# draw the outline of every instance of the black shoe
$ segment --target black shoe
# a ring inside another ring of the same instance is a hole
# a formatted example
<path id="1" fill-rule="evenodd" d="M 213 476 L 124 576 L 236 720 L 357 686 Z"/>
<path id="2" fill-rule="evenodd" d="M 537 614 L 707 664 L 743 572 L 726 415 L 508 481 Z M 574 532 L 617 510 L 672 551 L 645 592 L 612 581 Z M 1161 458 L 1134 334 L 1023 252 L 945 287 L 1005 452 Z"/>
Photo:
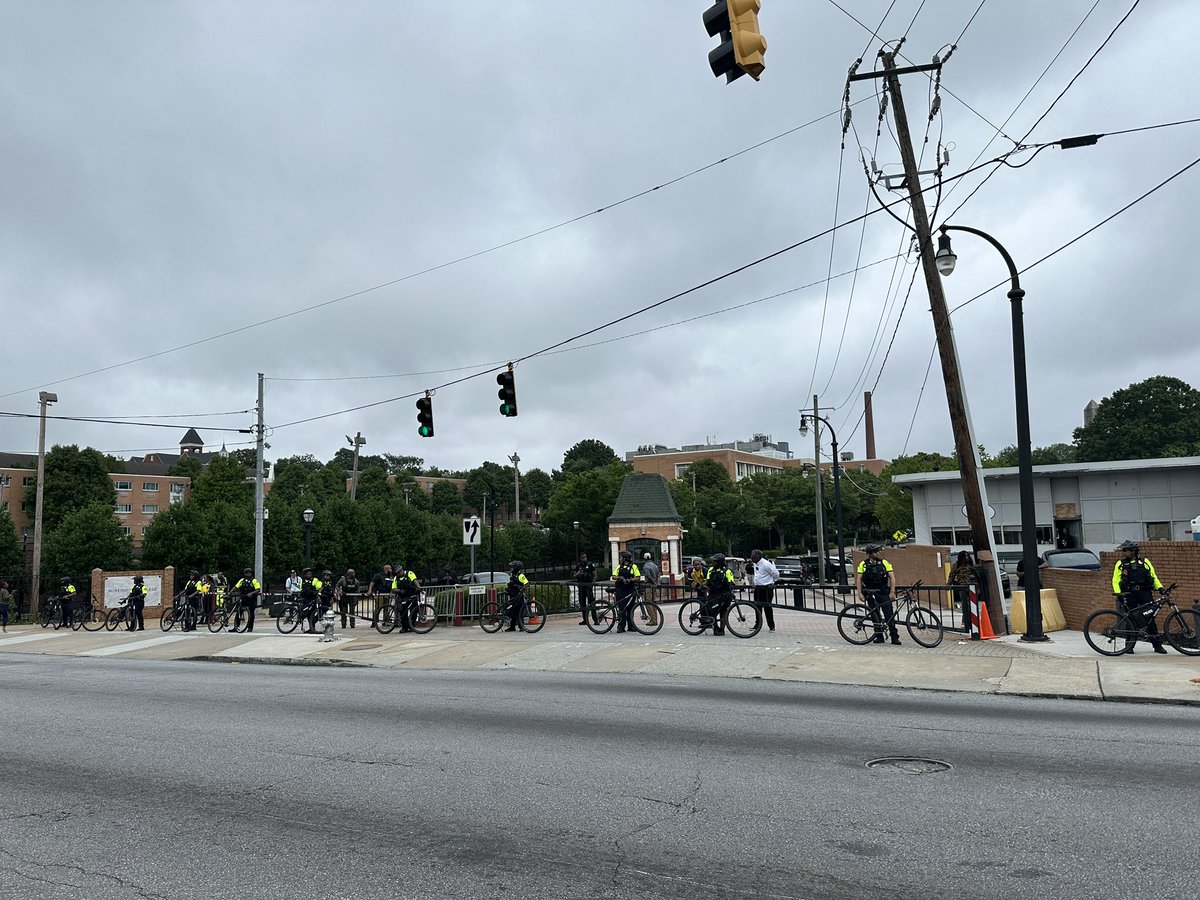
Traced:
<path id="1" fill-rule="evenodd" d="M 884 636 L 881 634 L 877 634 L 871 639 L 870 643 L 881 644 L 885 642 Z"/>
<path id="2" fill-rule="evenodd" d="M 900 638 L 896 635 L 892 635 L 890 639 L 891 644 L 899 646 L 901 643 Z"/>
<path id="3" fill-rule="evenodd" d="M 512 632 L 516 631 L 516 627 L 511 625 L 506 627 L 503 630 L 506 632 Z"/>
<path id="4" fill-rule="evenodd" d="M 723 629 L 721 630 L 714 630 L 713 632 L 714 636 L 724 636 L 725 633 Z"/>
<path id="5" fill-rule="evenodd" d="M 1164 647 L 1161 642 L 1154 644 L 1153 650 L 1157 654 L 1167 654 L 1167 651 Z"/>
<path id="6" fill-rule="evenodd" d="M 587 624 L 586 620 L 579 622 L 578 625 L 585 625 Z"/>
<path id="7" fill-rule="evenodd" d="M 622 633 L 626 631 L 626 627 L 619 627 L 616 629 L 616 633 Z"/>

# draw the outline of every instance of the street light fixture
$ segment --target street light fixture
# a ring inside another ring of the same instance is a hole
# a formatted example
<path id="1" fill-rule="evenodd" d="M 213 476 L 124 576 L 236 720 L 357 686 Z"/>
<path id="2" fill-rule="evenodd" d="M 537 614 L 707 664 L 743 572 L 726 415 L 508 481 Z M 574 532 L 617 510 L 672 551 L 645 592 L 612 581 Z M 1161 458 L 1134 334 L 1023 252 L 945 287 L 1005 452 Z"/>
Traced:
<path id="1" fill-rule="evenodd" d="M 1011 308 L 1013 353 L 1022 543 L 1026 604 L 1026 630 L 1019 640 L 1027 642 L 1049 641 L 1043 630 L 1037 546 L 1027 379 L 1023 317 L 1024 290 L 1020 287 L 1018 271 L 1009 253 L 995 238 L 980 230 L 965 226 L 943 225 L 940 229 L 939 246 L 935 259 L 938 271 L 945 277 L 953 273 L 957 259 L 951 247 L 948 231 L 960 231 L 976 235 L 990 243 L 1002 256 L 1010 272 L 1011 287 L 1007 294 Z"/>
<path id="2" fill-rule="evenodd" d="M 572 525 L 573 527 L 575 538 L 575 561 L 579 562 L 579 543 L 580 521 L 573 521 Z"/>
<path id="3" fill-rule="evenodd" d="M 307 508 L 301 513 L 305 528 L 305 562 L 306 568 L 311 568 L 312 563 L 311 558 L 311 537 L 312 525 L 315 518 L 315 511 L 311 508 Z"/>
<path id="4" fill-rule="evenodd" d="M 838 554 L 837 571 L 837 580 L 840 587 L 845 588 L 847 584 L 845 565 L 845 553 L 843 531 L 843 517 L 840 487 L 841 470 L 839 449 L 836 434 L 827 418 L 812 413 L 802 412 L 799 427 L 800 437 L 806 437 L 809 430 L 809 419 L 820 422 L 830 431 L 832 452 L 835 512 Z M 818 560 L 819 582 L 824 583 L 827 572 L 827 560 Z M 821 463 L 818 458 L 817 465 Z"/>

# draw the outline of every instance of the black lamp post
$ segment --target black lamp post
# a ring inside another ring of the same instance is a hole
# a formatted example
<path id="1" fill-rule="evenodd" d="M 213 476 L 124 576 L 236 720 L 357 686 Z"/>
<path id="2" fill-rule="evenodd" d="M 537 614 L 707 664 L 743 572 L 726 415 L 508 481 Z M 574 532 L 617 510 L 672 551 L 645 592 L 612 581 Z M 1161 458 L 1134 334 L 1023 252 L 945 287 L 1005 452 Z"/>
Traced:
<path id="1" fill-rule="evenodd" d="M 711 532 L 710 535 L 710 558 L 715 552 L 715 531 L 717 523 L 715 521 L 710 523 Z"/>
<path id="2" fill-rule="evenodd" d="M 312 508 L 307 508 L 303 511 L 302 516 L 305 528 L 305 562 L 306 568 L 311 568 L 311 540 L 312 524 L 316 515 Z"/>
<path id="3" fill-rule="evenodd" d="M 1023 300 L 1025 293 L 1019 283 L 1019 274 L 1009 253 L 997 240 L 983 231 L 965 226 L 942 225 L 935 262 L 939 271 L 945 278 L 954 272 L 957 259 L 951 248 L 948 231 L 962 231 L 983 238 L 1000 252 L 1009 270 L 1012 285 L 1007 294 L 1011 308 L 1020 502 L 1026 614 L 1026 630 L 1020 640 L 1028 642 L 1049 641 L 1043 630 L 1037 545 L 1024 332 L 1023 325 Z"/>
<path id="4" fill-rule="evenodd" d="M 572 522 L 575 538 L 575 550 L 574 559 L 577 564 L 579 560 L 579 545 L 580 521 L 574 521 Z"/>
<path id="5" fill-rule="evenodd" d="M 800 437 L 807 437 L 809 419 L 821 422 L 830 431 L 833 459 L 833 472 L 835 511 L 838 554 L 837 577 L 839 586 L 845 588 L 847 584 L 845 565 L 845 554 L 843 532 L 843 518 L 840 486 L 841 466 L 836 433 L 826 418 L 812 413 L 802 413 L 799 428 Z M 826 560 L 820 560 L 818 564 L 820 574 L 819 583 L 824 583 L 826 572 Z"/>

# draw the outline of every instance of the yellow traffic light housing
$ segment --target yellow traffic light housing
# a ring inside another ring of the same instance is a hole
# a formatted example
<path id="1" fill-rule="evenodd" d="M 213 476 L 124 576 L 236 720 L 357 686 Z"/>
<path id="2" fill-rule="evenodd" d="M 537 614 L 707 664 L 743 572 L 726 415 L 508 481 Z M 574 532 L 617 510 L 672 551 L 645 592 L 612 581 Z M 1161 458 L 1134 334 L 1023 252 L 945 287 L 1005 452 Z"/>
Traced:
<path id="1" fill-rule="evenodd" d="M 722 43 L 709 54 L 710 66 L 715 76 L 725 75 L 728 83 L 745 74 L 749 74 L 758 81 L 765 67 L 764 55 L 768 44 L 759 29 L 758 14 L 761 8 L 761 0 L 719 0 L 703 14 L 703 19 L 707 33 L 711 36 L 721 35 Z"/>

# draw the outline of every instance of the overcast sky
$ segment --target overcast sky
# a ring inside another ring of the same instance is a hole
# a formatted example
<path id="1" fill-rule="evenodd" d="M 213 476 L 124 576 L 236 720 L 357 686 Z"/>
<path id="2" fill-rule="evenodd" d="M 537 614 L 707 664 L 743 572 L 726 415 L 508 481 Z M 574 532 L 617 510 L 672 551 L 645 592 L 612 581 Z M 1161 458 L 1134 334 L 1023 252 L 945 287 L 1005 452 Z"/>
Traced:
<path id="1" fill-rule="evenodd" d="M 191 425 L 212 445 L 249 439 L 212 430 L 250 426 L 253 409 L 257 371 L 267 374 L 268 459 L 309 452 L 324 460 L 360 429 L 371 453 L 415 454 L 440 467 L 464 468 L 520 452 L 523 467 L 557 467 L 567 446 L 593 436 L 617 449 L 743 439 L 761 431 L 799 447 L 797 410 L 819 392 L 844 448 L 863 456 L 862 391 L 878 382 L 874 406 L 879 456 L 953 447 L 938 363 L 920 397 L 934 335 L 921 276 L 895 329 L 913 268 L 903 227 L 884 212 L 795 250 L 517 367 L 518 418 L 500 417 L 494 373 L 440 389 L 434 400 L 436 438 L 418 438 L 412 398 L 302 424 L 287 423 L 418 392 L 554 345 L 818 233 L 842 221 L 873 207 L 852 131 L 842 152 L 838 114 L 616 208 L 454 263 L 617 202 L 839 109 L 847 68 L 869 45 L 861 69 L 875 68 L 879 42 L 829 1 L 764 0 L 760 27 L 770 43 L 762 82 L 713 78 L 701 16 L 708 0 L 484 2 L 4 0 L 0 47 L 0 287 L 5 335 L 1 411 L 36 413 L 39 387 L 60 395 L 52 413 L 75 416 L 190 416 L 167 429 L 51 421 L 48 442 L 88 444 L 124 456 L 173 447 Z M 1023 276 L 1034 445 L 1070 440 L 1086 403 L 1154 374 L 1170 374 L 1200 387 L 1194 210 L 1200 197 L 1200 165 L 1112 222 Z M 1013 148 L 1132 6 L 1132 0 L 987 0 L 944 70 L 940 112 L 928 133 L 927 169 L 940 142 L 951 149 L 946 178 Z M 946 189 L 937 218 L 992 232 L 1025 267 L 1196 159 L 1200 124 L 1104 138 L 1095 147 L 1045 150 L 1024 169 L 1003 168 L 957 212 L 986 169 Z M 1027 142 L 1164 123 L 1200 115 L 1193 84 L 1200 8 L 1193 0 L 1143 0 Z M 994 450 L 1015 442 L 1009 305 L 1001 288 L 952 317 L 978 441 Z M 978 0 L 897 0 L 879 32 L 918 64 L 960 36 Z M 951 307 L 1007 277 L 1001 257 L 980 239 L 955 236 L 959 268 L 945 286 Z M 886 172 L 897 173 L 900 153 L 887 125 L 876 146 L 875 84 L 852 85 L 857 136 Z M 926 133 L 931 84 L 919 73 L 902 80 L 915 141 Z M 35 451 L 36 420 L 0 418 L 0 450 Z M 676 324 L 882 261 L 857 275 L 688 323 Z M 891 0 L 838 0 L 874 30 Z M 1073 40 L 993 141 L 999 127 L 1086 16 Z"/>

